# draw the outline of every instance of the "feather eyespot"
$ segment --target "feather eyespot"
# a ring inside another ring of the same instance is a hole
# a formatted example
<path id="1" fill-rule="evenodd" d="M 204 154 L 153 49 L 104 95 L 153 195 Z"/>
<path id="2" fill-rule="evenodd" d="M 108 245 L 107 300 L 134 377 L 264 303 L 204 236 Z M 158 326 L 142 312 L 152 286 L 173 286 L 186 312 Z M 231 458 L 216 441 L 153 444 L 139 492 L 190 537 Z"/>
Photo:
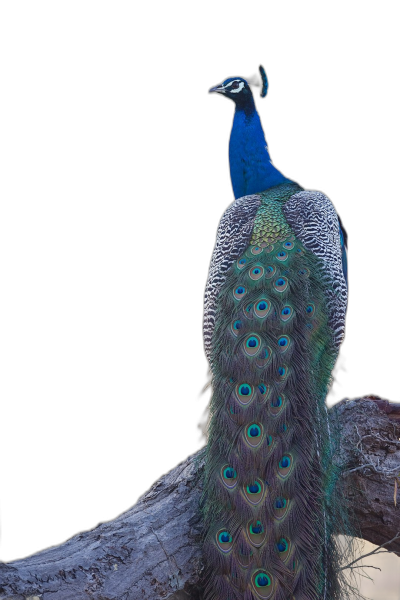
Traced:
<path id="1" fill-rule="evenodd" d="M 273 509 L 274 507 L 274 512 L 277 519 L 281 519 L 285 517 L 287 513 L 289 506 L 289 502 L 286 498 L 282 497 L 277 497 L 274 502 Z"/>
<path id="2" fill-rule="evenodd" d="M 253 423 L 245 428 L 245 438 L 247 442 L 252 448 L 256 448 L 262 443 L 263 439 L 263 433 L 262 426 L 256 423 Z"/>
<path id="3" fill-rule="evenodd" d="M 273 277 L 276 271 L 276 267 L 272 265 L 270 265 L 266 267 L 265 271 L 265 275 L 266 279 L 269 279 Z"/>
<path id="4" fill-rule="evenodd" d="M 261 487 L 259 483 L 257 482 L 253 482 L 255 483 L 251 484 L 246 488 L 248 493 L 251 494 L 257 494 L 261 491 Z"/>
<path id="5" fill-rule="evenodd" d="M 290 320 L 293 315 L 294 312 L 292 307 L 288 305 L 287 305 L 282 308 L 280 316 L 282 321 L 286 322 L 286 321 Z"/>
<path id="6" fill-rule="evenodd" d="M 281 352 L 285 352 L 289 348 L 290 342 L 290 338 L 287 336 L 281 336 L 278 340 L 278 347 Z"/>
<path id="7" fill-rule="evenodd" d="M 251 580 L 254 591 L 258 598 L 262 600 L 267 600 L 271 597 L 274 592 L 273 580 L 271 575 L 265 571 L 259 570 L 254 573 Z"/>
<path id="8" fill-rule="evenodd" d="M 306 308 L 306 312 L 309 317 L 313 316 L 315 312 L 315 305 L 313 303 L 309 303 Z"/>
<path id="9" fill-rule="evenodd" d="M 216 541 L 219 548 L 223 553 L 228 553 L 232 549 L 233 543 L 232 536 L 227 530 L 223 529 L 219 530 L 216 536 Z"/>
<path id="10" fill-rule="evenodd" d="M 278 254 L 277 252 L 276 258 L 280 261 L 286 261 L 288 257 L 288 254 L 286 252 L 282 251 L 281 250 Z"/>
<path id="11" fill-rule="evenodd" d="M 307 277 L 311 274 L 310 273 L 309 269 L 305 268 L 301 268 L 300 270 L 299 268 L 298 274 L 302 277 Z"/>
<path id="12" fill-rule="evenodd" d="M 239 330 L 242 329 L 243 324 L 242 323 L 240 320 L 234 320 L 231 325 L 231 329 L 233 333 L 235 336 L 236 338 L 239 334 Z"/>
<path id="13" fill-rule="evenodd" d="M 276 280 L 275 279 L 274 286 L 275 290 L 281 293 L 285 291 L 286 290 L 288 286 L 288 282 L 287 278 L 283 277 L 281 277 Z"/>
<path id="14" fill-rule="evenodd" d="M 236 470 L 231 467 L 227 465 L 226 465 L 222 468 L 221 472 L 222 480 L 224 484 L 227 488 L 232 489 L 237 485 L 237 474 Z"/>
<path id="15" fill-rule="evenodd" d="M 255 246 L 251 248 L 251 253 L 254 255 L 258 255 L 262 253 L 263 252 L 263 248 L 259 246 Z"/>
<path id="16" fill-rule="evenodd" d="M 248 429 L 248 435 L 253 438 L 262 436 L 261 435 L 261 430 L 259 426 L 255 424 L 252 424 Z"/>
<path id="17" fill-rule="evenodd" d="M 295 247 L 294 246 L 293 242 L 289 241 L 286 241 L 283 245 L 286 250 L 291 250 Z"/>
<path id="18" fill-rule="evenodd" d="M 289 539 L 282 537 L 276 544 L 276 549 L 278 550 L 279 556 L 280 559 L 286 562 L 289 556 L 290 552 L 291 544 Z"/>
<path id="19" fill-rule="evenodd" d="M 283 407 L 284 403 L 284 395 L 282 394 L 276 397 L 275 397 L 271 400 L 270 407 L 270 411 L 274 416 L 280 413 Z"/>
<path id="20" fill-rule="evenodd" d="M 281 538 L 276 544 L 278 552 L 281 553 L 286 552 L 288 548 L 288 543 L 285 538 Z"/>
<path id="21" fill-rule="evenodd" d="M 261 395 L 265 395 L 267 391 L 267 387 L 263 384 L 259 384 L 258 387 L 259 390 Z"/>
<path id="22" fill-rule="evenodd" d="M 243 493 L 244 491 L 245 496 L 250 503 L 254 505 L 258 504 L 262 499 L 264 494 L 265 486 L 261 479 L 258 479 L 243 488 Z"/>
<path id="23" fill-rule="evenodd" d="M 293 458 L 291 454 L 284 454 L 279 463 L 279 475 L 284 478 L 286 478 L 290 473 L 292 469 L 293 465 Z"/>
<path id="24" fill-rule="evenodd" d="M 288 367 L 285 365 L 278 367 L 277 371 L 277 375 L 278 381 L 283 381 L 287 378 L 288 374 Z"/>
<path id="25" fill-rule="evenodd" d="M 247 355 L 250 356 L 255 356 L 259 351 L 261 347 L 261 340 L 259 336 L 255 334 L 249 334 L 251 335 L 247 336 L 243 343 L 244 350 Z"/>
<path id="26" fill-rule="evenodd" d="M 257 367 L 262 368 L 263 368 L 268 365 L 272 357 L 272 352 L 270 347 L 267 346 L 262 349 L 258 358 L 257 359 L 256 363 Z"/>
<path id="27" fill-rule="evenodd" d="M 283 561 L 286 561 L 290 553 L 291 544 L 289 540 L 283 537 L 277 542 L 276 547 L 280 557 Z"/>
<path id="28" fill-rule="evenodd" d="M 240 404 L 244 406 L 248 405 L 251 401 L 253 397 L 254 389 L 251 385 L 246 383 L 242 383 L 242 384 L 237 385 L 235 389 L 236 396 Z"/>
<path id="29" fill-rule="evenodd" d="M 235 299 L 240 300 L 245 296 L 246 292 L 246 288 L 243 286 L 239 286 L 234 290 L 233 294 L 235 298 Z"/>
<path id="30" fill-rule="evenodd" d="M 262 266 L 255 266 L 249 271 L 249 275 L 252 280 L 256 281 L 260 279 L 263 275 L 264 274 L 264 270 Z"/>
<path id="31" fill-rule="evenodd" d="M 255 304 L 254 309 L 256 316 L 260 318 L 264 318 L 269 313 L 271 306 L 271 304 L 265 299 L 261 300 Z"/>
<path id="32" fill-rule="evenodd" d="M 245 306 L 243 308 L 244 316 L 248 319 L 252 319 L 253 317 L 253 303 L 252 303 Z"/>
<path id="33" fill-rule="evenodd" d="M 247 260 L 247 259 L 243 257 L 237 260 L 237 267 L 241 270 L 246 266 Z"/>
<path id="34" fill-rule="evenodd" d="M 266 532 L 264 527 L 260 520 L 256 520 L 258 521 L 248 523 L 246 531 L 250 542 L 253 546 L 258 547 L 262 545 L 266 537 Z"/>

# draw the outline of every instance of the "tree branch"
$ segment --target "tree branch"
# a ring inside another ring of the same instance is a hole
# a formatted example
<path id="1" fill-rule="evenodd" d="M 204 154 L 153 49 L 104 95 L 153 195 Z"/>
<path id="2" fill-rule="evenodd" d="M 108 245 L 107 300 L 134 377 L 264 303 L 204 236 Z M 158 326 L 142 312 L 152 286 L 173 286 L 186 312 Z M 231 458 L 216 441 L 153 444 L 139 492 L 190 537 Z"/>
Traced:
<path id="1" fill-rule="evenodd" d="M 201 592 L 199 580 L 202 568 L 200 541 L 201 522 L 198 509 L 203 469 L 203 451 L 200 451 L 157 481 L 135 506 L 112 521 L 101 524 L 92 530 L 75 536 L 63 544 L 43 551 L 30 557 L 7 564 L 0 563 L 0 600 L 200 600 Z M 346 471 L 343 484 L 359 521 L 362 538 L 391 551 L 400 552 L 400 539 L 396 533 L 400 531 L 400 512 L 394 501 L 394 478 L 400 471 L 400 406 L 374 397 L 350 401 L 343 401 L 329 411 L 330 419 L 340 424 L 342 432 L 340 451 L 338 458 Z M 351 563 L 346 566 L 352 570 L 356 566 Z"/>
<path id="2" fill-rule="evenodd" d="M 361 565 L 357 567 L 353 567 L 352 565 L 369 556 L 384 553 L 392 552 L 396 553 L 395 551 L 383 550 L 379 550 L 385 547 L 400 539 L 400 532 L 390 540 L 380 545 L 370 552 L 362 555 L 353 561 L 343 567 L 339 570 L 344 570 L 354 568 L 366 568 L 365 566 Z M 371 568 L 371 566 L 368 567 Z"/>

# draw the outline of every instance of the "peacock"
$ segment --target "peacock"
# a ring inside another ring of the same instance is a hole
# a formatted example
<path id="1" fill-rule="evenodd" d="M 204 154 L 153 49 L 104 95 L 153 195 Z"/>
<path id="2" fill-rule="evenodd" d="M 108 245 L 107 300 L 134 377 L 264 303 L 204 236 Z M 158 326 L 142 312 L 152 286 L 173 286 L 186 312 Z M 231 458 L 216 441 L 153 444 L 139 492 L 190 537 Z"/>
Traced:
<path id="1" fill-rule="evenodd" d="M 338 562 L 342 552 L 333 536 L 338 520 L 346 520 L 346 507 L 337 491 L 338 470 L 334 460 L 336 433 L 330 429 L 325 401 L 340 346 L 344 336 L 348 293 L 347 278 L 346 233 L 330 200 L 321 192 L 304 190 L 300 185 L 284 176 L 271 162 L 268 147 L 249 83 L 241 77 L 232 77 L 210 90 L 234 101 L 235 111 L 229 146 L 230 173 L 235 199 L 223 215 L 219 225 L 206 286 L 204 308 L 204 344 L 212 375 L 212 394 L 206 453 L 202 507 L 204 523 L 205 600 L 330 600 L 343 597 L 344 589 Z M 260 66 L 263 81 L 262 96 L 266 95 L 268 83 L 265 72 Z"/>

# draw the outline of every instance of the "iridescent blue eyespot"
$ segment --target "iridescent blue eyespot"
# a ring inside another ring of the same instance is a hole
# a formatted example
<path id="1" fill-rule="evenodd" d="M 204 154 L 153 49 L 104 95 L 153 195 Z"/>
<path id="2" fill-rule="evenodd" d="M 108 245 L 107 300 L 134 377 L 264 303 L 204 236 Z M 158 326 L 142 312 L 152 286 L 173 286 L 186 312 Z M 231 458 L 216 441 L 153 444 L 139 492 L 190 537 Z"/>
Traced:
<path id="1" fill-rule="evenodd" d="M 271 406 L 275 408 L 278 408 L 282 406 L 283 402 L 283 400 L 281 396 L 279 396 L 277 397 L 272 399 L 271 402 Z"/>
<path id="2" fill-rule="evenodd" d="M 242 322 L 239 320 L 234 320 L 231 326 L 232 332 L 237 338 L 239 331 L 242 327 Z"/>
<path id="3" fill-rule="evenodd" d="M 315 312 L 315 308 L 314 304 L 310 303 L 306 308 L 306 313 L 310 316 Z"/>
<path id="4" fill-rule="evenodd" d="M 271 580 L 269 576 L 265 573 L 259 573 L 255 578 L 255 583 L 256 587 L 263 587 L 261 588 L 267 587 L 271 585 Z"/>
<path id="5" fill-rule="evenodd" d="M 253 319 L 253 308 L 254 304 L 252 302 L 244 307 L 243 308 L 244 315 L 246 318 L 247 319 Z"/>
<path id="6" fill-rule="evenodd" d="M 285 261 L 287 259 L 288 255 L 286 252 L 282 251 L 280 251 L 276 256 L 278 260 L 283 261 Z"/>
<path id="7" fill-rule="evenodd" d="M 293 315 L 293 310 L 291 306 L 289 305 L 287 305 L 283 307 L 281 311 L 281 320 L 285 322 L 287 322 Z"/>
<path id="8" fill-rule="evenodd" d="M 286 552 L 289 546 L 288 547 L 288 543 L 285 538 L 281 538 L 277 544 L 277 548 L 280 553 L 282 553 Z"/>
<path id="9" fill-rule="evenodd" d="M 269 446 L 271 445 L 273 440 L 271 435 L 269 435 L 266 438 L 266 442 L 268 447 Z"/>
<path id="10" fill-rule="evenodd" d="M 250 270 L 249 274 L 251 279 L 256 281 L 257 280 L 258 280 L 263 276 L 264 272 L 264 270 L 262 266 L 257 265 Z"/>
<path id="11" fill-rule="evenodd" d="M 233 468 L 229 467 L 226 467 L 224 471 L 224 477 L 228 479 L 231 479 L 236 478 L 237 475 L 235 470 Z"/>
<path id="12" fill-rule="evenodd" d="M 279 464 L 279 468 L 284 469 L 288 468 L 290 466 L 291 462 L 290 457 L 286 455 L 280 460 Z"/>
<path id="13" fill-rule="evenodd" d="M 309 276 L 309 270 L 306 268 L 301 268 L 303 269 L 299 269 L 298 274 L 303 277 L 306 276 L 306 277 Z"/>
<path id="14" fill-rule="evenodd" d="M 261 429 L 257 424 L 253 424 L 248 427 L 248 433 L 249 437 L 253 438 L 261 436 Z"/>
<path id="15" fill-rule="evenodd" d="M 218 538 L 221 543 L 228 543 L 232 541 L 232 536 L 226 531 L 220 532 Z"/>
<path id="16" fill-rule="evenodd" d="M 287 240 L 284 244 L 284 247 L 289 250 L 293 249 L 294 245 L 292 242 L 288 241 Z"/>
<path id="17" fill-rule="evenodd" d="M 278 509 L 282 509 L 286 507 L 287 503 L 286 499 L 282 497 L 278 497 L 275 501 L 275 508 Z"/>
<path id="18" fill-rule="evenodd" d="M 287 337 L 285 336 L 283 336 L 278 339 L 278 345 L 282 348 L 284 348 L 288 346 L 289 341 Z"/>
<path id="19" fill-rule="evenodd" d="M 246 442 L 251 446 L 249 447 L 255 448 L 259 446 L 263 441 L 263 437 L 262 432 L 263 434 L 262 426 L 256 423 L 253 423 L 245 427 L 244 434 Z"/>
<path id="20" fill-rule="evenodd" d="M 276 291 L 281 292 L 285 291 L 288 285 L 288 281 L 287 278 L 283 277 L 279 277 L 274 283 L 274 286 L 276 290 Z"/>
<path id="21" fill-rule="evenodd" d="M 281 381 L 285 380 L 287 378 L 288 374 L 288 368 L 285 364 L 277 369 L 278 380 Z"/>
<path id="22" fill-rule="evenodd" d="M 259 351 L 261 347 L 261 339 L 258 335 L 254 334 L 249 334 L 244 341 L 244 350 L 247 356 L 255 356 Z"/>
<path id="23" fill-rule="evenodd" d="M 244 297 L 245 293 L 246 295 L 246 290 L 244 286 L 239 286 L 234 290 L 233 294 L 235 298 L 239 300 Z"/>
<path id="24" fill-rule="evenodd" d="M 252 401 L 254 393 L 254 389 L 249 383 L 243 383 L 236 385 L 235 392 L 237 399 L 241 405 L 246 406 Z"/>
<path id="25" fill-rule="evenodd" d="M 254 310 L 256 315 L 257 316 L 261 318 L 265 317 L 269 312 L 270 308 L 270 304 L 267 300 L 263 299 L 256 303 Z"/>
<path id="26" fill-rule="evenodd" d="M 262 533 L 263 533 L 264 529 L 263 526 L 260 521 L 257 521 L 255 525 L 251 524 L 250 526 L 250 530 L 251 534 L 255 534 L 256 535 Z"/>
<path id="27" fill-rule="evenodd" d="M 247 487 L 247 492 L 251 494 L 257 494 L 261 491 L 261 487 L 259 483 L 257 481 L 252 484 L 248 486 Z"/>
<path id="28" fill-rule="evenodd" d="M 258 387 L 259 390 L 262 395 L 264 395 L 266 392 L 266 386 L 264 384 L 260 384 Z"/>
<path id="29" fill-rule="evenodd" d="M 268 266 L 267 266 L 265 270 L 266 274 L 267 279 L 268 278 L 272 277 L 275 272 L 276 272 L 276 268 L 274 266 L 270 265 Z"/>

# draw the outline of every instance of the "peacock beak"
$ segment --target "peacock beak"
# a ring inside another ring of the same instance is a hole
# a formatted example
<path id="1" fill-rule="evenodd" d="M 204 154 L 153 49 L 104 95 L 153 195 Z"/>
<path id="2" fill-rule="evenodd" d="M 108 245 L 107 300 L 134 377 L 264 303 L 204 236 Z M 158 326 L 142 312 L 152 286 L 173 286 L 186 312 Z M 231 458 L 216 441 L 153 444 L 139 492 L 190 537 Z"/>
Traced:
<path id="1" fill-rule="evenodd" d="M 219 85 L 214 87 L 209 90 L 209 93 L 217 92 L 218 93 L 226 93 L 224 87 L 221 85 Z"/>

